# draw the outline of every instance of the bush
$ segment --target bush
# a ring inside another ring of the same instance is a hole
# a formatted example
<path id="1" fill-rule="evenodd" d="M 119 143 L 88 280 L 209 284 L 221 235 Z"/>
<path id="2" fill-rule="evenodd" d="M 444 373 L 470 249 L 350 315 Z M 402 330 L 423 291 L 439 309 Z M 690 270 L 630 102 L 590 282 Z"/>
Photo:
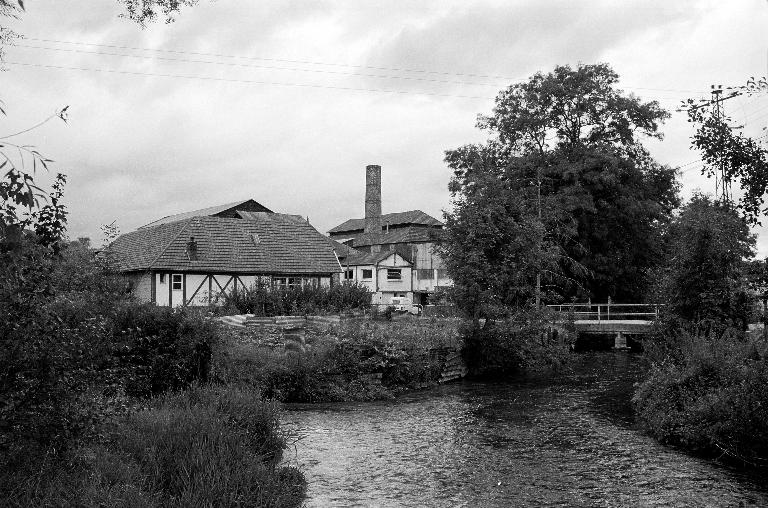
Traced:
<path id="1" fill-rule="evenodd" d="M 214 355 L 213 372 L 219 382 L 253 387 L 265 396 L 288 402 L 308 402 L 381 399 L 390 398 L 398 391 L 435 382 L 439 379 L 444 361 L 440 353 L 458 348 L 457 320 L 440 320 L 435 319 L 397 322 L 344 322 L 319 333 L 308 333 L 306 352 L 261 347 L 233 338 L 221 343 Z M 380 380 L 372 378 L 372 374 L 380 374 Z"/>
<path id="2" fill-rule="evenodd" d="M 358 309 L 365 309 L 370 306 L 371 294 L 368 288 L 364 284 L 346 282 L 329 286 L 311 286 L 280 288 L 273 288 L 263 282 L 259 282 L 247 289 L 241 289 L 222 295 L 225 310 L 240 314 L 254 314 L 258 316 L 323 314 L 336 314 Z"/>
<path id="3" fill-rule="evenodd" d="M 570 334 L 551 329 L 551 321 L 542 313 L 530 313 L 516 316 L 516 318 L 502 321 L 488 321 L 483 328 L 467 322 L 462 328 L 464 343 L 462 354 L 469 370 L 470 375 L 481 377 L 503 377 L 531 369 L 557 368 L 565 363 L 571 347 Z"/>
<path id="4" fill-rule="evenodd" d="M 195 381 L 207 382 L 210 369 L 210 360 L 212 351 L 218 338 L 218 331 L 215 323 L 193 311 L 155 306 L 151 304 L 125 304 L 116 309 L 112 317 L 112 324 L 117 356 L 121 367 L 121 375 L 126 379 L 125 390 L 129 395 L 146 396 L 183 388 Z"/>
<path id="5" fill-rule="evenodd" d="M 149 507 L 172 506 L 300 506 L 303 500 L 306 484 L 302 474 L 294 468 L 278 466 L 288 442 L 280 431 L 277 406 L 245 391 L 228 388 L 197 388 L 182 393 L 163 396 L 152 403 L 149 408 L 120 419 L 111 430 L 110 438 L 99 444 L 77 450 L 69 455 L 68 460 L 48 467 L 42 466 L 46 474 L 31 481 L 16 482 L 13 473 L 1 479 L 14 489 L 2 498 L 3 504 L 12 506 L 53 505 Z"/>
<path id="6" fill-rule="evenodd" d="M 765 389 L 768 384 L 768 346 L 764 341 L 733 334 L 716 337 L 698 336 L 683 332 L 676 337 L 666 336 L 664 344 L 651 350 L 651 357 L 659 360 L 652 363 L 648 376 L 637 388 L 633 401 L 639 419 L 647 430 L 662 442 L 702 452 L 722 454 L 755 465 L 768 465 L 768 393 Z"/>

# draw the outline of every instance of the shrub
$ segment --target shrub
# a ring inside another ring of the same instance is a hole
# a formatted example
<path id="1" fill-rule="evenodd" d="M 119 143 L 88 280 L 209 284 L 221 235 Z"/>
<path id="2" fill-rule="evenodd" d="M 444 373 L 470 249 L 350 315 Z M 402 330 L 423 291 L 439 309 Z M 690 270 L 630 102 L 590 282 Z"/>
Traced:
<path id="1" fill-rule="evenodd" d="M 161 393 L 167 390 L 177 390 L 187 386 L 194 381 L 207 381 L 210 368 L 211 353 L 218 338 L 218 331 L 213 321 L 193 311 L 155 306 L 151 304 L 127 304 L 115 309 L 112 318 L 113 332 L 117 346 L 115 353 L 122 368 L 121 372 L 126 378 L 125 390 L 131 395 L 144 396 Z"/>
<path id="2" fill-rule="evenodd" d="M 662 359 L 652 363 L 648 376 L 637 388 L 633 401 L 639 419 L 647 430 L 662 442 L 698 451 L 721 454 L 753 464 L 768 465 L 768 392 L 764 389 L 768 384 L 768 345 L 762 340 L 746 338 L 741 333 L 715 337 L 697 336 L 684 332 L 675 337 L 667 336 L 665 345 L 652 350 L 653 357 Z"/>
<path id="3" fill-rule="evenodd" d="M 278 409 L 275 403 L 261 400 L 252 393 L 232 388 L 196 387 L 185 392 L 163 396 L 144 409 L 119 420 L 112 429 L 109 438 L 101 443 L 73 451 L 64 462 L 39 465 L 47 474 L 30 481 L 14 484 L 13 495 L 0 498 L 4 505 L 27 506 L 31 505 L 156 507 L 177 506 L 267 506 L 280 507 L 301 506 L 307 482 L 296 468 L 278 466 L 288 441 L 279 429 Z"/>
<path id="4" fill-rule="evenodd" d="M 258 316 L 323 314 L 336 314 L 358 309 L 364 309 L 370 307 L 371 297 L 370 290 L 363 284 L 346 282 L 329 286 L 311 286 L 280 288 L 273 288 L 263 282 L 259 282 L 246 289 L 241 289 L 222 295 L 224 307 L 235 313 L 244 314 L 254 314 Z"/>
<path id="5" fill-rule="evenodd" d="M 261 391 L 265 396 L 288 402 L 307 402 L 380 399 L 393 397 L 394 392 L 407 388 L 435 382 L 439 379 L 444 359 L 439 353 L 458 348 L 459 340 L 457 328 L 458 321 L 433 319 L 397 322 L 343 322 L 322 332 L 308 332 L 307 340 L 310 344 L 304 352 L 290 351 L 261 347 L 232 338 L 223 341 L 215 352 L 213 370 L 219 382 L 249 386 Z M 370 374 L 381 374 L 381 382 L 372 379 Z"/>
<path id="6" fill-rule="evenodd" d="M 483 328 L 469 322 L 461 328 L 464 339 L 462 354 L 469 370 L 470 375 L 482 377 L 501 377 L 522 372 L 529 369 L 556 368 L 565 363 L 570 350 L 569 333 L 551 329 L 551 321 L 542 313 L 530 313 L 517 316 L 513 319 L 501 321 L 488 321 Z"/>

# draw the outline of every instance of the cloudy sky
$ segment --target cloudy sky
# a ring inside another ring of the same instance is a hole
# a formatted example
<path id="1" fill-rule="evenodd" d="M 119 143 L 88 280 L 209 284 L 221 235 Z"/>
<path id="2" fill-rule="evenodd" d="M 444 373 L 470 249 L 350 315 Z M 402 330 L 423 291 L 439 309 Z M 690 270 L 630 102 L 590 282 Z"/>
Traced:
<path id="1" fill-rule="evenodd" d="M 305 215 L 322 232 L 350 217 L 362 217 L 365 164 L 382 165 L 384 212 L 421 209 L 439 218 L 449 202 L 446 188 L 450 174 L 443 162 L 444 150 L 485 139 L 475 127 L 476 114 L 490 112 L 496 92 L 507 85 L 560 64 L 609 62 L 621 76 L 621 88 L 673 110 L 684 97 L 707 97 L 710 84 L 737 85 L 768 72 L 768 4 L 765 0 L 509 1 L 436 0 L 415 2 L 402 0 L 290 1 L 201 0 L 198 6 L 184 9 L 173 24 L 160 22 L 143 29 L 122 17 L 119 0 L 26 0 L 27 11 L 19 19 L 2 22 L 26 37 L 6 50 L 5 72 L 0 73 L 0 94 L 8 114 L 0 122 L 0 135 L 23 130 L 68 104 L 69 122 L 53 121 L 14 139 L 35 145 L 70 177 L 65 197 L 70 208 L 70 236 L 100 238 L 100 225 L 115 221 L 124 232 L 166 215 L 252 197 L 275 211 Z M 697 155 L 689 149 L 690 126 L 679 112 L 664 126 L 665 141 L 649 144 L 659 162 L 681 167 L 684 194 L 715 187 L 700 174 Z M 729 100 L 728 111 L 751 134 L 759 135 L 768 122 L 767 94 Z M 760 235 L 760 254 L 768 255 L 768 234 Z"/>

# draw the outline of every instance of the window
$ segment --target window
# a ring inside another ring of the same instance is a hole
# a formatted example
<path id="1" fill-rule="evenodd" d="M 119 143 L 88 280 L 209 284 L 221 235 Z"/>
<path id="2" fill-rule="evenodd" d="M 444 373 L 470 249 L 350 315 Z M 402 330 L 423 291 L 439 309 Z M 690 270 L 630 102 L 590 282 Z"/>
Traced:
<path id="1" fill-rule="evenodd" d="M 372 269 L 363 269 L 362 272 L 362 279 L 364 280 L 368 280 L 372 279 Z"/>
<path id="2" fill-rule="evenodd" d="M 447 269 L 438 269 L 437 271 L 437 275 L 438 279 L 444 279 L 448 278 L 448 273 Z"/>
<path id="3" fill-rule="evenodd" d="M 346 280 L 350 280 L 354 278 L 354 270 L 346 270 L 344 273 L 344 277 Z"/>
<path id="4" fill-rule="evenodd" d="M 166 282 L 166 274 L 164 273 L 160 273 L 159 276 L 159 283 L 161 284 L 165 284 Z"/>
<path id="5" fill-rule="evenodd" d="M 172 290 L 182 290 L 183 283 L 182 274 L 172 274 L 171 278 Z"/>
<path id="6" fill-rule="evenodd" d="M 394 280 L 398 281 L 401 280 L 401 270 L 399 269 L 387 269 L 387 280 Z"/>
<path id="7" fill-rule="evenodd" d="M 302 283 L 302 277 L 274 277 L 273 280 L 273 287 L 279 289 L 284 289 L 290 287 L 301 287 Z"/>

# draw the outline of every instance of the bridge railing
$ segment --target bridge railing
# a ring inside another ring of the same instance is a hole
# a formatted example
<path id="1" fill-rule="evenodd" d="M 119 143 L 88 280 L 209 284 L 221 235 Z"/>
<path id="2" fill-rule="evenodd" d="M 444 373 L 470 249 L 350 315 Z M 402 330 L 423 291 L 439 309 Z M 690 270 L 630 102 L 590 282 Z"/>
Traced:
<path id="1" fill-rule="evenodd" d="M 612 303 L 600 304 L 578 303 L 569 303 L 571 304 L 547 305 L 547 307 L 559 313 L 569 314 L 573 314 L 575 320 L 589 320 L 593 321 L 616 320 L 643 320 L 652 321 L 657 320 L 664 304 L 628 304 Z"/>

